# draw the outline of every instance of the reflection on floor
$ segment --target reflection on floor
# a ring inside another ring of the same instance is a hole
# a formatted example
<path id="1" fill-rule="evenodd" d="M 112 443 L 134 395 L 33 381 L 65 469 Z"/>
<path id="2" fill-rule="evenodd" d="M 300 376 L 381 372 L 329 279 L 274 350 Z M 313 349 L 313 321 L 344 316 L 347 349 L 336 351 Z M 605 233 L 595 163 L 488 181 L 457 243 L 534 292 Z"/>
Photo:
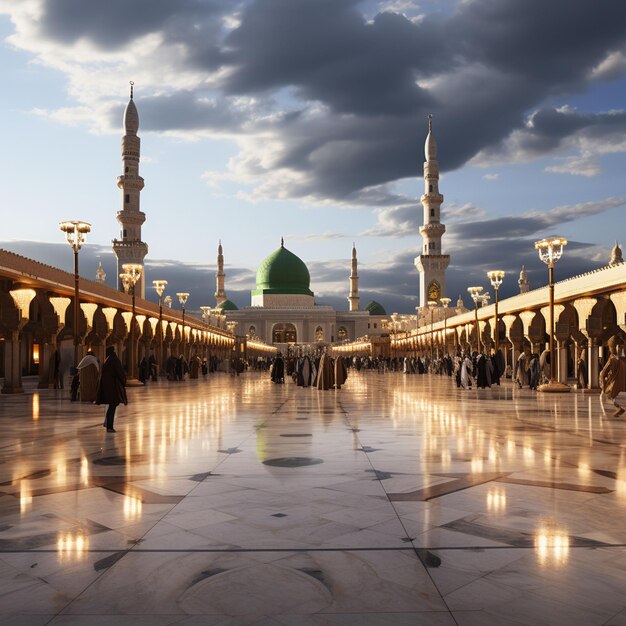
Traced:
<path id="1" fill-rule="evenodd" d="M 342 391 L 325 391 L 273 385 L 266 376 L 250 373 L 236 379 L 218 374 L 206 380 L 157 384 L 129 390 L 130 405 L 119 408 L 115 435 L 102 428 L 103 407 L 69 402 L 61 391 L 35 391 L 0 398 L 0 621 L 9 624 L 359 624 L 615 624 L 626 624 L 626 420 L 606 418 L 595 395 L 540 395 L 506 385 L 489 390 L 459 391 L 448 378 L 353 372 Z"/>

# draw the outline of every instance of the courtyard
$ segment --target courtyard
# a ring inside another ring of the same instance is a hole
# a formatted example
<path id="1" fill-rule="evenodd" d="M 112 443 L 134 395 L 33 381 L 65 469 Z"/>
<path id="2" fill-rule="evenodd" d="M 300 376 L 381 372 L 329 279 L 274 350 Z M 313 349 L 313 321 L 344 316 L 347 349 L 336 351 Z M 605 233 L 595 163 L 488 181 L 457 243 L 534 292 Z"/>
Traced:
<path id="1" fill-rule="evenodd" d="M 603 414 L 598 396 L 579 393 L 542 395 L 504 383 L 500 388 L 460 391 L 448 377 L 352 371 L 345 387 L 334 392 L 271 383 L 268 375 L 250 372 L 236 378 L 217 373 L 204 380 L 159 383 L 129 389 L 129 405 L 118 409 L 115 435 L 102 428 L 103 407 L 69 402 L 67 391 L 37 390 L 29 380 L 25 394 L 0 398 L 0 589 L 0 620 L 7 624 L 187 625 L 196 624 L 428 624 L 626 624 L 626 460 L 624 452 L 626 421 Z"/>

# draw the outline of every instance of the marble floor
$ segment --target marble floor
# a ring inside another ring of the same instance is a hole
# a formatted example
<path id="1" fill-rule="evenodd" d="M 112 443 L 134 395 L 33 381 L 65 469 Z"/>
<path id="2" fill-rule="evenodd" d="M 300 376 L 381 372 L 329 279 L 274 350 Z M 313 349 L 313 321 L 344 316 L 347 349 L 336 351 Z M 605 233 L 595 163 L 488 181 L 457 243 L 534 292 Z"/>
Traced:
<path id="1" fill-rule="evenodd" d="M 220 373 L 205 380 L 157 384 L 129 390 L 130 405 L 119 408 L 115 435 L 104 432 L 102 407 L 69 402 L 65 392 L 28 390 L 23 396 L 0 396 L 0 623 L 12 625 L 347 625 L 488 625 L 509 624 L 626 625 L 626 419 L 611 419 L 601 411 L 598 395 L 539 395 L 507 385 L 489 390 L 458 390 L 447 377 L 353 372 L 343 390 L 325 391 L 273 385 L 266 376 L 250 372 L 236 379 Z"/>

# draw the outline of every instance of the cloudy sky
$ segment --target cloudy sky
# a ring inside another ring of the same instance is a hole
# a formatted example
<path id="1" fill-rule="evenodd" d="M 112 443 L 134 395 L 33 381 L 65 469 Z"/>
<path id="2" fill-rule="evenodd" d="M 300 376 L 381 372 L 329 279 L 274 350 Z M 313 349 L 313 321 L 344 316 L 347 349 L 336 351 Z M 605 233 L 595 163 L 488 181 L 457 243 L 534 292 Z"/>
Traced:
<path id="1" fill-rule="evenodd" d="M 220 238 L 225 248 L 228 295 L 240 305 L 247 305 L 257 265 L 285 239 L 286 246 L 308 263 L 318 302 L 346 308 L 350 247 L 355 240 L 359 253 L 362 300 L 377 299 L 389 310 L 412 311 L 417 303 L 418 275 L 412 262 L 420 247 L 423 148 L 429 112 L 433 114 L 442 174 L 444 251 L 452 255 L 447 294 L 455 299 L 471 284 L 487 284 L 485 270 L 496 268 L 507 270 L 503 295 L 514 294 L 520 266 L 526 264 L 533 286 L 544 284 L 547 274 L 534 253 L 532 242 L 551 233 L 571 239 L 556 275 L 564 277 L 605 264 L 614 239 L 626 239 L 626 3 L 613 0 L 243 0 L 0 0 L 1 152 L 3 230 L 0 246 L 71 269 L 71 254 L 56 225 L 64 218 L 90 221 L 94 231 L 82 253 L 84 274 L 92 276 L 100 256 L 111 281 L 116 273 L 109 241 L 119 233 L 115 214 L 122 204 L 115 182 L 121 171 L 119 140 L 129 80 L 135 81 L 142 147 L 144 239 L 149 245 L 148 280 L 165 277 L 173 290 L 191 291 L 190 308 L 213 303 L 216 245 Z"/>

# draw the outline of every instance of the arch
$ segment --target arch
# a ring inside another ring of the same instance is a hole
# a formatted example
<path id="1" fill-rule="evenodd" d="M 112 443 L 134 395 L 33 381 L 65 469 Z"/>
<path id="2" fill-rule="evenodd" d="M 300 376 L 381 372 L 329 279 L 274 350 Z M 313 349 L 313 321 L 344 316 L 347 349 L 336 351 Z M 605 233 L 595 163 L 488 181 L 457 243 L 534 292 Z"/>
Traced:
<path id="1" fill-rule="evenodd" d="M 278 323 L 273 326 L 272 331 L 272 343 L 293 343 L 297 342 L 297 331 L 295 326 L 290 323 Z"/>
<path id="2" fill-rule="evenodd" d="M 324 331 L 322 327 L 321 326 L 317 326 L 315 330 L 315 341 L 318 342 L 323 342 L 324 340 Z"/>
<path id="3" fill-rule="evenodd" d="M 337 331 L 337 339 L 340 340 L 344 340 L 349 338 L 349 335 L 347 330 L 344 326 L 340 326 Z"/>
<path id="4" fill-rule="evenodd" d="M 251 337 L 255 337 L 256 335 L 256 327 L 253 325 L 251 325 L 248 330 L 248 335 Z"/>

